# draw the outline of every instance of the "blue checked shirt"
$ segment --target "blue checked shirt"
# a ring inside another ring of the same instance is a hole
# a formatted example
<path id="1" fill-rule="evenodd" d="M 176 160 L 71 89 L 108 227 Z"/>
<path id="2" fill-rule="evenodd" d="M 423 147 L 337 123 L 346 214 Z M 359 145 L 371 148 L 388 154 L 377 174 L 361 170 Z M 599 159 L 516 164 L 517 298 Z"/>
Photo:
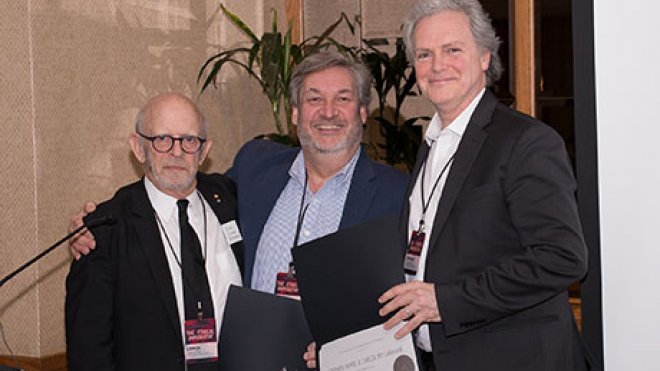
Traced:
<path id="1" fill-rule="evenodd" d="M 258 246 L 255 259 L 252 283 L 252 288 L 260 291 L 274 293 L 276 276 L 277 272 L 286 272 L 292 259 L 291 253 L 299 215 L 301 211 L 301 199 L 306 176 L 303 153 L 301 150 L 289 169 L 290 179 L 278 199 L 264 227 Z M 315 194 L 306 188 L 303 208 L 308 205 L 302 223 L 298 244 L 302 244 L 334 232 L 338 230 L 354 170 L 361 151 L 358 149 L 349 162 Z"/>

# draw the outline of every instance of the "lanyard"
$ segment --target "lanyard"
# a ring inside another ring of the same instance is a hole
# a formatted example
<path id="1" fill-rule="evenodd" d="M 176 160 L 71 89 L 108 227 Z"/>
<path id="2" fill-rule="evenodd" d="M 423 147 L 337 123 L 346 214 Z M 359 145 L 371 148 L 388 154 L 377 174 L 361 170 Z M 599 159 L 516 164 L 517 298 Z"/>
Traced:
<path id="1" fill-rule="evenodd" d="M 306 206 L 305 203 L 305 198 L 307 190 L 307 175 L 305 171 L 305 180 L 303 186 L 302 194 L 301 199 L 299 210 L 294 238 L 293 244 L 293 248 L 297 247 L 302 226 L 306 212 L 309 206 L 309 202 Z"/>
<path id="2" fill-rule="evenodd" d="M 298 243 L 302 226 L 304 221 L 304 217 L 309 206 L 309 203 L 305 205 L 305 198 L 307 190 L 307 174 L 305 171 L 305 180 L 303 186 L 300 205 L 299 210 L 296 227 L 292 249 L 298 246 Z M 290 261 L 288 270 L 288 274 L 290 277 L 295 276 L 295 268 L 293 262 L 294 261 Z"/>
<path id="3" fill-rule="evenodd" d="M 424 229 L 424 221 L 426 213 L 440 180 L 443 176 L 446 171 L 455 158 L 456 152 L 454 152 L 447 162 L 446 162 L 437 178 L 434 183 L 428 201 L 425 200 L 424 191 L 425 175 L 426 171 L 426 167 L 428 160 L 428 155 L 425 159 L 422 168 L 422 175 L 420 185 L 420 192 L 422 204 L 422 214 L 419 223 L 418 231 L 423 233 Z"/>

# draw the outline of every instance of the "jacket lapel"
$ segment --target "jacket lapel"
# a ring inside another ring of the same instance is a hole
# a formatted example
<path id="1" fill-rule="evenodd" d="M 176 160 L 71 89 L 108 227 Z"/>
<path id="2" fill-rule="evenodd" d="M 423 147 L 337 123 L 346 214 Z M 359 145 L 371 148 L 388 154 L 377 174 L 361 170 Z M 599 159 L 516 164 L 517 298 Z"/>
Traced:
<path id="1" fill-rule="evenodd" d="M 360 147 L 361 152 L 355 167 L 340 223 L 340 228 L 354 225 L 364 220 L 370 206 L 374 200 L 376 189 L 370 185 L 375 177 L 375 173 L 372 165 L 365 151 Z"/>
<path id="2" fill-rule="evenodd" d="M 495 106 L 497 102 L 496 98 L 487 90 L 477 106 L 466 128 L 465 132 L 457 150 L 455 158 L 446 180 L 438 206 L 435 217 L 431 239 L 429 242 L 429 252 L 433 251 L 436 246 L 439 237 L 461 189 L 487 136 L 483 129 L 484 126 L 489 123 Z"/>
<path id="3" fill-rule="evenodd" d="M 198 176 L 198 181 L 197 188 L 211 207 L 221 225 L 236 219 L 234 211 L 231 207 L 225 207 L 223 204 L 225 195 L 216 187 L 211 186 L 202 178 Z"/>
<path id="4" fill-rule="evenodd" d="M 139 246 L 143 249 L 153 275 L 154 281 L 157 287 L 158 295 L 163 304 L 178 339 L 182 338 L 180 321 L 172 278 L 157 224 L 154 216 L 155 213 L 150 203 L 143 182 L 140 187 L 136 188 L 133 195 L 132 216 L 133 220 L 132 223 L 135 227 L 135 234 L 140 242 Z"/>
<path id="5" fill-rule="evenodd" d="M 253 200 L 249 205 L 241 205 L 241 209 L 245 208 L 249 208 L 250 212 L 244 214 L 252 216 L 251 224 L 259 228 L 254 231 L 255 243 L 254 248 L 256 249 L 259 239 L 263 231 L 264 226 L 271 212 L 274 208 L 277 200 L 290 179 L 289 170 L 298 153 L 294 152 L 290 160 L 280 162 L 265 169 L 261 177 L 253 184 L 249 185 L 249 189 L 241 189 L 240 192 L 244 193 L 248 192 Z"/>

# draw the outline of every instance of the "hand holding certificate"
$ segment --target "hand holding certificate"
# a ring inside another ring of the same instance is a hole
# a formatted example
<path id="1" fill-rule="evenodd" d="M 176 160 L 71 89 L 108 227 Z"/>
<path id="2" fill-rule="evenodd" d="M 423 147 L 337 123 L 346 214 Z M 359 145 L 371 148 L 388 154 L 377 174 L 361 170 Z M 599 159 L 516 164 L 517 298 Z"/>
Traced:
<path id="1" fill-rule="evenodd" d="M 406 283 L 397 285 L 388 290 L 378 299 L 383 306 L 378 313 L 382 316 L 391 316 L 385 325 L 385 329 L 389 329 L 397 325 L 407 319 L 407 323 L 396 334 L 396 338 L 401 338 L 414 330 L 424 323 L 431 322 L 440 322 L 441 318 L 436 299 L 435 288 L 433 284 L 420 281 L 413 281 Z"/>

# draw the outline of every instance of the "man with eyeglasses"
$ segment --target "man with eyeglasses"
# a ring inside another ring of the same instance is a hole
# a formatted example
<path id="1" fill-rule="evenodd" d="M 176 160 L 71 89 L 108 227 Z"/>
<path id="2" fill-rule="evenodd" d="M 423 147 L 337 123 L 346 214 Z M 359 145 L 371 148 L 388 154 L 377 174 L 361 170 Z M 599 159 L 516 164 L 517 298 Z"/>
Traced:
<path id="1" fill-rule="evenodd" d="M 67 281 L 66 317 L 68 370 L 212 370 L 218 367 L 218 333 L 229 284 L 241 285 L 242 245 L 235 221 L 236 207 L 234 184 L 222 174 L 206 175 L 198 172 L 213 143 L 206 139 L 207 126 L 204 116 L 190 99 L 179 94 L 167 93 L 152 98 L 138 113 L 135 131 L 129 138 L 130 149 L 145 171 L 144 179 L 120 189 L 111 200 L 101 204 L 88 218 L 111 215 L 117 224 L 95 227 L 96 253 L 73 262 Z"/>

